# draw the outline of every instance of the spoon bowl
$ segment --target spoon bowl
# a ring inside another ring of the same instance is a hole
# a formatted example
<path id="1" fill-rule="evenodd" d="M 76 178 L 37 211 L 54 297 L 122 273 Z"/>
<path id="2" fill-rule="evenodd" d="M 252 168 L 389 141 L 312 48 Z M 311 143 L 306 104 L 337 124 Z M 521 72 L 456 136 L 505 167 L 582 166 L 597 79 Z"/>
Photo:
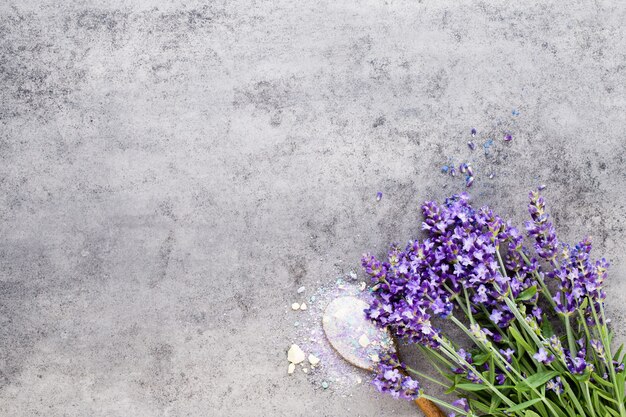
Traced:
<path id="1" fill-rule="evenodd" d="M 397 350 L 393 339 L 387 330 L 378 327 L 365 316 L 364 311 L 368 306 L 367 302 L 352 296 L 335 298 L 327 307 L 322 318 L 323 329 L 330 344 L 346 361 L 359 368 L 371 371 L 375 370 L 376 364 L 383 353 L 396 352 Z M 427 417 L 447 417 L 433 402 L 423 398 L 419 398 L 415 401 Z"/>

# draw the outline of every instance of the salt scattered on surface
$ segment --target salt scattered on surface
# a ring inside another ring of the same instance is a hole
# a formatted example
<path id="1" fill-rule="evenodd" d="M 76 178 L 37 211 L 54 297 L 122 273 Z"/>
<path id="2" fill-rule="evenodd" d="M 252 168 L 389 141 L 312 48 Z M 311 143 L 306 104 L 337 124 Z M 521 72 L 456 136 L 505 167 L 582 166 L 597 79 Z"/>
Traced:
<path id="1" fill-rule="evenodd" d="M 293 374 L 295 370 L 295 365 L 294 363 L 290 363 L 288 367 L 288 374 Z"/>
<path id="2" fill-rule="evenodd" d="M 300 294 L 304 292 L 305 291 L 305 287 L 303 286 L 297 289 L 297 293 Z"/>
<path id="3" fill-rule="evenodd" d="M 303 302 L 300 306 L 300 310 L 305 311 L 303 310 L 307 310 L 307 306 L 306 303 Z"/>
<path id="4" fill-rule="evenodd" d="M 358 341 L 361 347 L 366 348 L 370 343 L 370 341 L 367 335 L 363 334 L 364 335 L 361 335 Z"/>
<path id="5" fill-rule="evenodd" d="M 330 302 L 339 297 L 352 296 L 366 300 L 370 297 L 365 282 L 361 283 L 355 280 L 352 282 L 351 276 L 348 271 L 344 276 L 312 291 L 307 304 L 307 310 L 299 315 L 300 325 L 294 329 L 293 339 L 307 355 L 308 361 L 308 374 L 301 376 L 317 387 L 328 389 L 339 395 L 351 396 L 355 390 L 363 390 L 358 385 L 370 379 L 371 372 L 357 368 L 346 361 L 334 350 L 328 341 L 322 327 L 322 321 L 326 308 Z"/>
<path id="6" fill-rule="evenodd" d="M 298 303 L 293 303 L 291 306 L 292 310 L 299 310 L 300 308 L 300 304 Z"/>
<path id="7" fill-rule="evenodd" d="M 288 361 L 292 363 L 293 364 L 298 364 L 304 361 L 305 359 L 305 354 L 303 350 L 297 345 L 296 344 L 292 344 L 288 352 L 287 357 Z"/>

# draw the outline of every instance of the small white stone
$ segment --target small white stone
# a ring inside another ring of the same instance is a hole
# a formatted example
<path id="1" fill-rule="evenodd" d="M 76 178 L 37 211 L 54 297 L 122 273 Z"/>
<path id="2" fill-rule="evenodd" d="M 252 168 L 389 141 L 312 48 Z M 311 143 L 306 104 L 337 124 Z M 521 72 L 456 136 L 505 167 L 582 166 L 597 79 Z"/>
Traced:
<path id="1" fill-rule="evenodd" d="M 380 360 L 379 356 L 376 354 L 372 354 L 371 353 L 370 358 L 373 362 L 379 362 Z"/>
<path id="2" fill-rule="evenodd" d="M 356 381 L 359 385 L 360 384 L 362 383 L 362 379 L 359 377 L 357 377 Z"/>
<path id="3" fill-rule="evenodd" d="M 366 283 L 362 281 L 360 284 L 360 290 L 363 291 L 364 291 L 366 287 Z"/>
<path id="4" fill-rule="evenodd" d="M 352 270 L 349 274 L 349 275 L 352 280 L 356 280 L 357 278 L 357 274 L 353 271 Z"/>
<path id="5" fill-rule="evenodd" d="M 316 366 L 320 361 L 321 360 L 312 354 L 310 354 L 308 355 L 308 359 L 309 363 L 313 366 Z"/>
<path id="6" fill-rule="evenodd" d="M 297 289 L 297 293 L 300 294 L 304 292 L 305 291 L 305 287 L 303 286 Z"/>
<path id="7" fill-rule="evenodd" d="M 362 334 L 358 341 L 360 345 L 364 348 L 366 348 L 370 343 L 370 341 L 366 334 Z"/>
<path id="8" fill-rule="evenodd" d="M 288 367 L 288 374 L 293 374 L 295 370 L 295 365 L 294 363 L 290 363 Z"/>
<path id="9" fill-rule="evenodd" d="M 303 302 L 300 306 L 300 310 L 304 310 L 303 311 L 307 309 L 307 307 L 306 303 Z"/>
<path id="10" fill-rule="evenodd" d="M 305 354 L 299 346 L 295 344 L 292 344 L 288 352 L 288 361 L 292 363 L 293 364 L 298 364 L 304 361 L 305 359 Z"/>
<path id="11" fill-rule="evenodd" d="M 307 368 L 303 368 L 302 371 L 306 374 L 308 374 L 308 369 Z"/>
<path id="12" fill-rule="evenodd" d="M 295 311 L 300 309 L 300 304 L 298 303 L 293 303 L 291 306 L 292 310 L 294 310 Z"/>

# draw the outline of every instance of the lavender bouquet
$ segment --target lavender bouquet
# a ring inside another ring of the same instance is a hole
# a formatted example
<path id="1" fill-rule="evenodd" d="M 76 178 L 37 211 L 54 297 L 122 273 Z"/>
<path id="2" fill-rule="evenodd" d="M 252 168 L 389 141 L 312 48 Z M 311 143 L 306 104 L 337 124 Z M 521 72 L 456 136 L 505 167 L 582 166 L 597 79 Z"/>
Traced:
<path id="1" fill-rule="evenodd" d="M 624 396 L 625 380 L 622 346 L 613 354 L 603 303 L 606 296 L 603 286 L 608 266 L 606 259 L 591 260 L 591 243 L 588 238 L 573 246 L 559 244 L 542 196 L 532 191 L 528 208 L 532 219 L 525 224 L 527 237 L 532 241 L 534 251 L 524 245 L 524 237 L 520 231 L 487 208 L 473 209 L 466 194 L 454 195 L 442 205 L 427 201 L 422 208 L 427 239 L 410 241 L 404 249 L 392 244 L 387 261 L 380 261 L 370 255 L 364 255 L 362 264 L 373 283 L 371 304 L 366 311 L 367 317 L 400 339 L 417 346 L 429 360 L 437 377 L 417 371 L 401 363 L 393 353 L 382 357 L 373 383 L 380 391 L 406 399 L 426 398 L 451 412 L 450 416 L 504 416 L 543 417 L 604 416 L 626 417 Z M 451 403 L 424 393 L 419 384 L 420 379 L 445 387 L 446 393 L 458 395 L 458 399 Z M 468 340 L 453 340 L 435 325 L 437 320 L 447 320 L 462 331 Z"/>

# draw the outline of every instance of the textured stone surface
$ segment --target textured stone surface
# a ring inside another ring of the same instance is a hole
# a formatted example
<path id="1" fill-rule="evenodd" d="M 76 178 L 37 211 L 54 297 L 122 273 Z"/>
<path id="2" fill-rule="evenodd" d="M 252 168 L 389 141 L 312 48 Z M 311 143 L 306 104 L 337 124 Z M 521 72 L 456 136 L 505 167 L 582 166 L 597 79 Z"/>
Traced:
<path id="1" fill-rule="evenodd" d="M 356 266 L 363 251 L 382 252 L 387 242 L 407 240 L 419 230 L 417 202 L 462 190 L 463 183 L 438 173 L 443 163 L 471 160 L 477 173 L 472 193 L 477 204 L 487 203 L 522 222 L 527 191 L 541 182 L 549 185 L 545 194 L 564 241 L 590 234 L 613 264 L 609 288 L 609 308 L 619 340 L 626 340 L 622 324 L 626 307 L 626 209 L 626 30 L 626 5 L 619 1 L 321 1 L 164 1 L 5 1 L 0 7 L 0 416 L 413 416 L 413 405 L 374 395 L 366 384 L 342 392 L 311 385 L 303 374 L 286 375 L 284 357 L 294 335 L 291 305 L 300 286 L 313 289 Z M 478 128 L 477 150 L 471 153 L 466 144 L 471 127 Z M 483 155 L 481 146 L 488 137 L 496 139 L 489 158 Z M 515 139 L 505 146 L 500 138 L 509 130 Z"/>

